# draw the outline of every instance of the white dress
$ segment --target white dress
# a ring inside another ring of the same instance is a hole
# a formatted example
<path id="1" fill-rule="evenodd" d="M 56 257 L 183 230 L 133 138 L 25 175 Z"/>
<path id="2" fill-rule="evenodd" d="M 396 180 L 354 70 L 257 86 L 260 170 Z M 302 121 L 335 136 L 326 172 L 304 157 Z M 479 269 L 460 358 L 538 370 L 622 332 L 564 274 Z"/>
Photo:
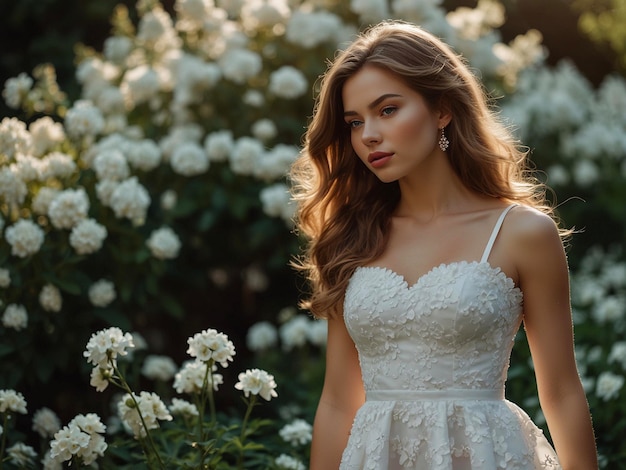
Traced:
<path id="1" fill-rule="evenodd" d="M 343 454 L 340 470 L 473 470 L 560 469 L 555 452 L 543 433 L 519 407 L 504 398 L 504 387 L 513 342 L 522 320 L 522 293 L 502 271 L 488 263 L 488 257 L 510 205 L 498 219 L 480 261 L 463 261 L 438 265 L 411 286 L 397 273 L 383 267 L 359 267 L 354 273 L 347 288 L 344 305 L 344 320 L 358 351 L 367 400 L 357 412 L 347 446 Z"/>

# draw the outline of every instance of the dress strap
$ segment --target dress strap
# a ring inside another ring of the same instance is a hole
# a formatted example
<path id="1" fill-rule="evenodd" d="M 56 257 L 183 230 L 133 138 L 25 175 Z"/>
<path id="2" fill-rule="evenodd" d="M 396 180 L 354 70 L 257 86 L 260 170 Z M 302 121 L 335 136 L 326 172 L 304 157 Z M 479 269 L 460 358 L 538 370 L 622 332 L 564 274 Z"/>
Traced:
<path id="1" fill-rule="evenodd" d="M 503 210 L 496 223 L 486 246 L 481 259 L 481 264 L 487 261 L 504 220 L 505 217 L 510 210 L 519 204 L 511 204 Z"/>

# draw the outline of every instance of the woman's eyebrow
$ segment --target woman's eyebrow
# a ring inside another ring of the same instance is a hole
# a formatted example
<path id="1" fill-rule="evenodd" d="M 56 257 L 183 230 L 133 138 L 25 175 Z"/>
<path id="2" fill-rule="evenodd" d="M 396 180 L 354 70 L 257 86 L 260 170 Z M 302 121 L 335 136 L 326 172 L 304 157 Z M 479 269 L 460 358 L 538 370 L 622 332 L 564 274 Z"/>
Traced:
<path id="1" fill-rule="evenodd" d="M 392 93 L 388 93 L 380 96 L 370 103 L 368 106 L 369 109 L 373 109 L 386 99 L 392 97 L 401 97 L 402 95 Z M 344 116 L 354 115 L 358 114 L 354 111 L 347 110 L 349 111 L 344 111 Z"/>

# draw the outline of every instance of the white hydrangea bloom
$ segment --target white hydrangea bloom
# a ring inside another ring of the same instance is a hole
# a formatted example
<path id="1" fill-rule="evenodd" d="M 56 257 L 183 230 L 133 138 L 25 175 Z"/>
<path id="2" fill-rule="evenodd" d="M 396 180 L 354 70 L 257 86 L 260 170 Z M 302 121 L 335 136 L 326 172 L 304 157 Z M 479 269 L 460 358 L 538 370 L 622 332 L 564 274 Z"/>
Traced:
<path id="1" fill-rule="evenodd" d="M 574 164 L 573 171 L 573 177 L 575 182 L 579 185 L 583 187 L 588 187 L 598 181 L 600 177 L 600 171 L 596 163 L 592 161 L 588 160 L 579 160 Z"/>
<path id="2" fill-rule="evenodd" d="M 174 102 L 181 106 L 187 106 L 196 102 L 198 94 L 213 87 L 221 79 L 222 73 L 220 68 L 216 63 L 208 62 L 197 56 L 189 54 L 184 54 L 172 63 L 175 78 L 174 87 Z"/>
<path id="3" fill-rule="evenodd" d="M 287 221 L 291 220 L 295 212 L 295 204 L 292 203 L 288 187 L 282 183 L 278 183 L 262 189 L 259 196 L 265 213 L 271 217 L 280 217 Z"/>
<path id="4" fill-rule="evenodd" d="M 61 429 L 61 422 L 57 414 L 52 410 L 46 407 L 42 407 L 34 413 L 32 421 L 32 429 L 39 434 L 42 438 L 46 439 L 52 436 Z"/>
<path id="5" fill-rule="evenodd" d="M 303 95 L 308 90 L 308 83 L 306 78 L 302 72 L 294 67 L 286 65 L 281 67 L 270 74 L 269 81 L 269 91 L 276 96 L 288 99 L 294 99 Z"/>
<path id="6" fill-rule="evenodd" d="M 260 55 L 253 51 L 245 49 L 234 49 L 226 52 L 219 60 L 219 65 L 225 78 L 239 84 L 244 84 L 250 78 L 257 76 L 262 71 L 262 59 Z"/>
<path id="7" fill-rule="evenodd" d="M 93 413 L 89 413 L 86 415 L 78 415 L 74 418 L 64 427 L 54 435 L 54 439 L 50 444 L 50 457 L 57 462 L 70 461 L 74 455 L 79 457 L 86 466 L 92 465 L 98 457 L 103 456 L 107 448 L 107 445 L 102 434 L 106 432 L 106 427 L 101 421 L 99 416 Z"/>
<path id="8" fill-rule="evenodd" d="M 7 105 L 12 108 L 17 109 L 21 106 L 31 89 L 34 82 L 32 78 L 22 71 L 17 77 L 13 77 L 6 80 L 2 95 Z"/>
<path id="9" fill-rule="evenodd" d="M 291 13 L 289 6 L 286 0 L 247 0 L 243 5 L 240 12 L 241 21 L 245 30 L 252 31 L 263 28 L 271 28 L 278 24 L 284 23 Z"/>
<path id="10" fill-rule="evenodd" d="M 199 416 L 199 412 L 197 406 L 185 400 L 177 398 L 173 398 L 171 404 L 169 408 L 171 413 L 174 415 L 178 414 L 179 415 L 196 417 Z"/>
<path id="11" fill-rule="evenodd" d="M 621 341 L 613 344 L 610 352 L 608 358 L 608 363 L 618 362 L 622 367 L 622 368 L 626 370 L 626 341 Z"/>
<path id="12" fill-rule="evenodd" d="M 279 469 L 284 470 L 306 470 L 306 466 L 296 458 L 285 454 L 281 454 L 275 459 L 275 463 Z"/>
<path id="13" fill-rule="evenodd" d="M 287 24 L 286 33 L 286 39 L 293 44 L 300 46 L 306 49 L 311 49 L 323 43 L 337 40 L 336 33 L 342 29 L 342 20 L 336 15 L 327 11 L 316 11 L 312 12 L 303 10 L 299 10 L 293 13 Z"/>
<path id="14" fill-rule="evenodd" d="M 174 49 L 179 49 L 181 45 L 181 40 L 174 28 L 171 16 L 160 7 L 155 7 L 141 17 L 138 27 L 136 38 L 138 43 L 153 51 L 158 54 L 163 54 L 168 51 Z"/>
<path id="15" fill-rule="evenodd" d="M 120 86 L 120 90 L 131 107 L 144 103 L 155 97 L 159 91 L 161 86 L 158 74 L 154 69 L 147 65 L 143 64 L 127 71 Z"/>
<path id="16" fill-rule="evenodd" d="M 16 413 L 25 414 L 27 413 L 27 403 L 22 393 L 11 389 L 2 389 L 0 392 L 0 413 L 12 412 Z"/>
<path id="17" fill-rule="evenodd" d="M 557 186 L 562 186 L 568 184 L 570 180 L 569 174 L 567 170 L 562 164 L 556 164 L 549 167 L 546 171 L 547 171 L 549 183 L 552 187 Z"/>
<path id="18" fill-rule="evenodd" d="M 41 290 L 39 296 L 39 302 L 42 308 L 47 311 L 52 312 L 59 312 L 62 307 L 62 297 L 59 289 L 55 286 L 51 284 L 45 284 Z"/>
<path id="19" fill-rule="evenodd" d="M 241 137 L 236 142 L 233 151 L 230 153 L 229 158 L 230 166 L 233 172 L 243 175 L 249 175 L 253 174 L 257 165 L 265 151 L 262 143 L 258 140 L 251 137 Z"/>
<path id="20" fill-rule="evenodd" d="M 207 364 L 199 360 L 191 360 L 184 363 L 178 373 L 176 373 L 173 386 L 177 393 L 197 394 L 201 392 L 203 388 Z M 219 385 L 223 384 L 223 377 L 221 374 L 211 373 L 208 379 L 213 385 L 213 390 L 217 392 Z M 217 371 L 217 366 L 213 364 L 212 372 Z"/>
<path id="21" fill-rule="evenodd" d="M 124 36 L 112 36 L 105 39 L 103 46 L 103 54 L 106 59 L 114 63 L 121 64 L 125 62 L 133 48 L 132 40 L 128 37 Z"/>
<path id="22" fill-rule="evenodd" d="M 126 394 L 118 403 L 118 415 L 122 420 L 132 431 L 136 438 L 142 438 L 146 436 L 146 431 L 144 424 L 148 430 L 159 428 L 159 420 L 171 421 L 173 419 L 167 408 L 159 396 L 155 393 L 142 391 L 139 395 L 133 394 L 138 406 L 138 410 L 129 394 Z M 139 412 L 143 418 L 143 422 L 140 417 Z"/>
<path id="23" fill-rule="evenodd" d="M 175 173 L 185 176 L 195 176 L 206 172 L 209 167 L 209 159 L 203 148 L 199 145 L 195 143 L 186 143 L 181 145 L 172 153 L 170 161 L 171 166 Z"/>
<path id="24" fill-rule="evenodd" d="M 119 181 L 128 178 L 130 172 L 127 160 L 123 153 L 119 150 L 107 149 L 97 154 L 93 161 L 93 167 L 99 180 L 108 180 Z"/>
<path id="25" fill-rule="evenodd" d="M 155 258 L 162 259 L 172 259 L 177 257 L 181 247 L 181 242 L 177 234 L 170 227 L 163 227 L 152 232 L 146 243 L 152 254 Z"/>
<path id="26" fill-rule="evenodd" d="M 20 178 L 17 170 L 13 167 L 4 167 L 0 169 L 0 200 L 3 199 L 7 204 L 16 206 L 20 205 L 24 202 L 25 198 L 28 193 L 28 189 L 25 182 Z"/>
<path id="27" fill-rule="evenodd" d="M 229 360 L 231 363 L 235 354 L 234 344 L 229 340 L 227 335 L 221 333 L 214 329 L 206 329 L 187 339 L 189 347 L 186 352 L 191 356 L 203 362 L 207 362 L 211 360 L 215 363 L 219 363 L 222 367 L 227 368 Z"/>
<path id="28" fill-rule="evenodd" d="M 166 211 L 172 210 L 176 206 L 178 198 L 177 193 L 173 190 L 167 190 L 162 193 L 160 200 L 160 204 L 162 209 Z"/>
<path id="29" fill-rule="evenodd" d="M 40 175 L 42 182 L 49 178 L 59 178 L 61 179 L 66 178 L 74 174 L 77 168 L 76 164 L 70 155 L 60 152 L 52 152 L 44 157 L 41 162 L 41 168 Z"/>
<path id="30" fill-rule="evenodd" d="M 390 16 L 386 0 L 350 0 L 350 10 L 359 15 L 359 18 L 362 23 L 375 23 L 387 18 Z"/>
<path id="31" fill-rule="evenodd" d="M 15 163 L 11 164 L 14 174 L 20 179 L 25 182 L 35 181 L 40 179 L 43 168 L 42 161 L 30 155 L 17 154 L 15 157 Z"/>
<path id="32" fill-rule="evenodd" d="M 279 430 L 279 434 L 282 439 L 293 446 L 304 445 L 312 441 L 312 426 L 306 421 L 302 419 L 295 419 L 294 421 L 284 426 Z"/>
<path id="33" fill-rule="evenodd" d="M 257 121 L 253 124 L 251 129 L 254 137 L 260 140 L 265 142 L 270 140 L 274 138 L 278 134 L 278 130 L 274 122 L 269 119 L 265 118 Z"/>
<path id="34" fill-rule="evenodd" d="M 62 191 L 51 201 L 48 211 L 48 215 L 53 226 L 58 229 L 72 229 L 77 223 L 86 218 L 90 205 L 86 191 L 82 188 L 77 189 L 67 189 Z"/>
<path id="35" fill-rule="evenodd" d="M 44 241 L 44 231 L 37 224 L 30 220 L 26 219 L 21 219 L 5 230 L 5 238 L 11 246 L 11 251 L 12 255 L 24 258 L 36 253 L 39 251 Z"/>
<path id="36" fill-rule="evenodd" d="M 104 206 L 111 207 L 111 198 L 113 193 L 120 183 L 116 181 L 106 180 L 101 180 L 96 185 L 96 194 L 98 199 Z"/>
<path id="37" fill-rule="evenodd" d="M 262 107 L 265 103 L 265 98 L 263 94 L 257 90 L 247 90 L 244 94 L 242 98 L 243 103 L 249 106 L 257 108 Z"/>
<path id="38" fill-rule="evenodd" d="M 86 350 L 82 353 L 88 362 L 95 366 L 106 368 L 110 367 L 109 360 L 113 360 L 115 362 L 118 356 L 126 356 L 130 350 L 134 348 L 133 336 L 129 333 L 124 333 L 119 327 L 112 327 L 104 329 L 92 334 L 86 346 Z"/>
<path id="39" fill-rule="evenodd" d="M 300 347 L 305 345 L 307 341 L 308 332 L 311 326 L 311 320 L 306 316 L 301 314 L 295 316 L 282 325 L 279 330 L 280 336 L 284 350 L 289 351 L 296 347 Z"/>
<path id="40" fill-rule="evenodd" d="M 8 269 L 4 268 L 0 268 L 0 288 L 6 288 L 10 286 L 11 282 L 10 272 Z"/>
<path id="41" fill-rule="evenodd" d="M 6 452 L 10 462 L 18 468 L 31 468 L 34 463 L 34 460 L 37 456 L 37 452 L 30 446 L 23 443 L 18 442 L 7 448 Z"/>
<path id="42" fill-rule="evenodd" d="M 168 162 L 176 149 L 182 144 L 192 142 L 200 142 L 204 133 L 202 127 L 197 124 L 191 123 L 186 123 L 188 124 L 173 127 L 165 137 L 160 140 L 158 144 L 162 153 L 163 161 Z"/>
<path id="43" fill-rule="evenodd" d="M 278 339 L 278 333 L 276 327 L 267 321 L 260 321 L 251 326 L 248 330 L 246 337 L 246 343 L 249 350 L 256 352 L 266 350 L 276 346 Z"/>
<path id="44" fill-rule="evenodd" d="M 214 4 L 213 0 L 176 0 L 174 7 L 177 13 L 176 29 L 181 31 L 192 32 L 202 29 L 202 25 L 211 17 L 212 12 L 214 9 Z"/>
<path id="45" fill-rule="evenodd" d="M 216 131 L 207 135 L 204 141 L 204 148 L 209 160 L 217 162 L 220 161 L 226 161 L 234 148 L 234 143 L 232 131 L 228 130 L 219 130 L 221 131 Z"/>
<path id="46" fill-rule="evenodd" d="M 93 219 L 83 219 L 76 224 L 72 229 L 69 239 L 70 244 L 75 250 L 77 254 L 82 255 L 90 254 L 100 250 L 107 235 L 107 229 L 102 225 Z"/>
<path id="47" fill-rule="evenodd" d="M 124 152 L 128 161 L 132 167 L 144 171 L 150 171 L 158 167 L 161 162 L 162 157 L 160 147 L 153 141 L 148 139 L 144 139 L 138 142 L 131 141 L 125 148 Z"/>
<path id="48" fill-rule="evenodd" d="M 27 128 L 25 123 L 16 118 L 12 118 L 4 117 L 0 123 L 0 155 L 4 155 L 7 159 L 12 160 L 16 154 L 29 154 L 32 147 L 32 137 Z"/>
<path id="49" fill-rule="evenodd" d="M 117 218 L 126 218 L 137 224 L 142 224 L 145 220 L 147 209 L 151 201 L 148 191 L 139 183 L 137 178 L 133 176 L 117 185 L 110 195 L 110 206 L 114 211 Z"/>
<path id="50" fill-rule="evenodd" d="M 145 359 L 141 371 L 142 375 L 152 380 L 168 381 L 173 378 L 178 370 L 178 367 L 172 358 L 168 356 L 158 355 L 148 355 Z"/>
<path id="51" fill-rule="evenodd" d="M 625 380 L 624 376 L 615 374 L 609 371 L 604 371 L 598 377 L 596 385 L 596 395 L 605 401 L 611 400 L 619 396 L 619 392 L 624 384 Z"/>
<path id="52" fill-rule="evenodd" d="M 92 304 L 97 307 L 105 307 L 115 300 L 116 297 L 116 293 L 114 285 L 111 281 L 101 279 L 90 286 L 88 293 L 88 296 Z"/>
<path id="53" fill-rule="evenodd" d="M 50 116 L 44 116 L 30 123 L 28 128 L 32 137 L 33 153 L 34 155 L 39 156 L 43 155 L 57 145 L 64 141 L 66 137 L 64 129 L 62 124 L 53 120 Z"/>
<path id="54" fill-rule="evenodd" d="M 272 375 L 263 370 L 255 368 L 246 370 L 238 375 L 238 381 L 235 385 L 235 389 L 243 391 L 245 396 L 249 397 L 250 394 L 254 395 L 258 395 L 268 401 L 270 401 L 272 397 L 278 397 L 277 393 L 275 389 L 277 385 Z"/>
<path id="55" fill-rule="evenodd" d="M 105 123 L 104 118 L 100 110 L 92 103 L 86 100 L 77 100 L 74 104 L 66 113 L 64 124 L 67 134 L 72 138 L 79 139 L 85 137 L 92 138 L 101 133 L 104 128 Z"/>

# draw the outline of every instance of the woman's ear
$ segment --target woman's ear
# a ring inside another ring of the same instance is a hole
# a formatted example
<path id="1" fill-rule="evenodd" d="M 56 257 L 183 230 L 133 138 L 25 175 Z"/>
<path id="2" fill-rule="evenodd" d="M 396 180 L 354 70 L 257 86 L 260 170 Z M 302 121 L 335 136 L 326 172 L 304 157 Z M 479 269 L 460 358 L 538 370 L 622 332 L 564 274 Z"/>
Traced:
<path id="1" fill-rule="evenodd" d="M 441 102 L 437 112 L 438 112 L 438 128 L 444 128 L 450 123 L 452 119 L 452 115 L 450 107 L 445 102 Z"/>

